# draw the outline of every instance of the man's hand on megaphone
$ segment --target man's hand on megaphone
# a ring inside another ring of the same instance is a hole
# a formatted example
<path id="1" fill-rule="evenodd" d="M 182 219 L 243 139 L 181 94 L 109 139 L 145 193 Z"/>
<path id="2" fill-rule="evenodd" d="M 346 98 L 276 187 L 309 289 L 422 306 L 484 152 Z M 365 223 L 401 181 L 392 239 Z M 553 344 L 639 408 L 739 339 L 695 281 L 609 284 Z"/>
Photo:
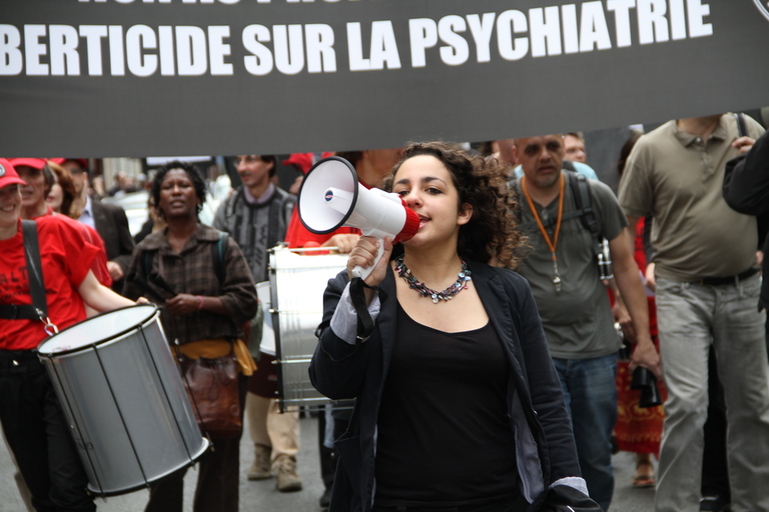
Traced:
<path id="1" fill-rule="evenodd" d="M 386 274 L 386 270 L 393 247 L 391 240 L 389 236 L 383 240 L 379 240 L 373 237 L 367 236 L 361 236 L 358 241 L 355 247 L 350 253 L 347 264 L 348 275 L 352 280 L 353 276 L 352 272 L 354 267 L 359 266 L 364 268 L 368 268 L 375 263 L 378 252 L 378 247 L 380 243 L 384 243 L 384 251 L 380 260 L 376 263 L 376 267 L 365 280 L 365 283 L 372 287 L 380 285 Z"/>
<path id="2" fill-rule="evenodd" d="M 324 247 L 337 247 L 339 253 L 344 254 L 349 254 L 355 247 L 361 235 L 350 233 L 346 234 L 338 234 L 334 235 L 321 245 Z"/>

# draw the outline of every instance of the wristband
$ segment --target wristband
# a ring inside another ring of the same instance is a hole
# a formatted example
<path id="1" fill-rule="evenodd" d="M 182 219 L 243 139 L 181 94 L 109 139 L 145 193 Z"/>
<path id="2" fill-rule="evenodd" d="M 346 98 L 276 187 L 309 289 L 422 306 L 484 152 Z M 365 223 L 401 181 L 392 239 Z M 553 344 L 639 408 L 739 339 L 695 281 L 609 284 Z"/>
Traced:
<path id="1" fill-rule="evenodd" d="M 204 306 L 204 304 L 203 297 L 199 295 L 197 297 L 199 303 L 198 306 L 198 310 L 202 310 Z"/>

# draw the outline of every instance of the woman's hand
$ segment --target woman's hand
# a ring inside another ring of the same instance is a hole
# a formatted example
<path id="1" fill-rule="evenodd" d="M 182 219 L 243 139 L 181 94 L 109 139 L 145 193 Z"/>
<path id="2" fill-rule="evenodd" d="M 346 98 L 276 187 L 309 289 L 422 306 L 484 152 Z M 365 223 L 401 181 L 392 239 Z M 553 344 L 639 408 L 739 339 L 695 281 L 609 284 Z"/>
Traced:
<path id="1" fill-rule="evenodd" d="M 179 316 L 191 314 L 201 309 L 202 298 L 198 296 L 189 294 L 181 293 L 165 301 L 164 306 L 172 313 Z"/>
<path id="2" fill-rule="evenodd" d="M 381 283 L 385 276 L 390 254 L 393 248 L 390 237 L 386 237 L 384 241 L 368 236 L 361 236 L 356 245 L 350 253 L 347 264 L 347 270 L 349 278 L 352 279 L 352 270 L 357 266 L 368 268 L 375 264 L 375 260 L 377 256 L 379 244 L 384 242 L 384 251 L 381 259 L 377 262 L 374 269 L 365 280 L 365 283 L 373 287 Z"/>

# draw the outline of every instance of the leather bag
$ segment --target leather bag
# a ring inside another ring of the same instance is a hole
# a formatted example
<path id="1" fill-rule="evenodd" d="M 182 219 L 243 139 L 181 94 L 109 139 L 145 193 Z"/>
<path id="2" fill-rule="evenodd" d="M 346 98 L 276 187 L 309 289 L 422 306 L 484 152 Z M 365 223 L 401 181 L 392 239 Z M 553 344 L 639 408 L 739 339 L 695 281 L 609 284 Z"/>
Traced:
<path id="1" fill-rule="evenodd" d="M 200 429 L 212 438 L 225 439 L 237 436 L 242 430 L 242 424 L 238 382 L 239 370 L 237 359 L 233 351 L 225 356 L 211 359 L 202 357 L 195 359 L 188 357 L 181 353 L 177 354 L 185 388 L 191 401 Z"/>

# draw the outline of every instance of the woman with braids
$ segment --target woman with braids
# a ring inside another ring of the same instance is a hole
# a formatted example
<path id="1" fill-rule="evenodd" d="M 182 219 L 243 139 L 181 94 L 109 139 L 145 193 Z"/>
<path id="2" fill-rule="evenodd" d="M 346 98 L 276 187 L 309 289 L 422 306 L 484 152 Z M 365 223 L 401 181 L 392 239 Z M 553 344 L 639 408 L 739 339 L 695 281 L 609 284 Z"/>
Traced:
<path id="1" fill-rule="evenodd" d="M 354 266 L 372 266 L 379 241 L 362 236 L 348 259 L 347 270 L 330 281 L 324 297 L 325 311 L 309 375 L 318 390 L 333 399 L 357 399 L 348 431 L 335 443 L 340 457 L 329 510 L 373 512 L 412 510 L 479 512 L 527 511 L 531 503 L 554 489 L 590 504 L 580 472 L 572 433 L 558 378 L 552 365 L 535 303 L 527 282 L 507 267 L 515 267 L 522 240 L 512 213 L 516 204 L 506 187 L 504 168 L 444 143 L 412 143 L 385 183 L 386 190 L 397 193 L 420 217 L 420 228 L 413 238 L 395 247 L 384 239 L 384 255 L 364 282 L 349 279 Z"/>

